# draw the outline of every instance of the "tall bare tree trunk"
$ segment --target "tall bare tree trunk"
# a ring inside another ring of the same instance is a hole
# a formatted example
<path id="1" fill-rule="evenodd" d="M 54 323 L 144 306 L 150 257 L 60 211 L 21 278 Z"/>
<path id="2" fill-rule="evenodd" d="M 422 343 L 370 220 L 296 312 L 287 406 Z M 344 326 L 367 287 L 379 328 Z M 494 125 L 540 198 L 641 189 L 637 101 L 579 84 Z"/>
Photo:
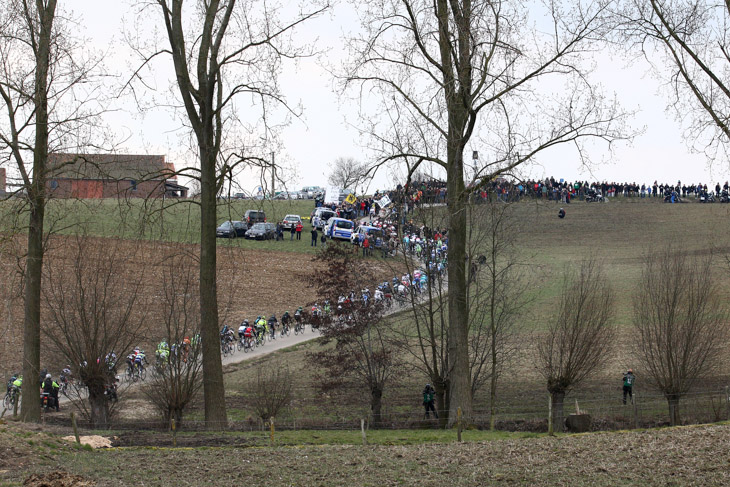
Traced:
<path id="1" fill-rule="evenodd" d="M 457 409 L 461 408 L 463 417 L 468 423 L 472 419 L 472 397 L 468 334 L 468 319 L 466 269 L 466 195 L 463 176 L 463 155 L 460 143 L 450 143 L 449 148 L 449 161 L 447 177 L 449 226 L 448 265 L 449 290 L 448 297 L 449 329 L 448 327 L 449 366 L 448 377 L 450 385 L 449 412 L 449 425 L 453 425 L 457 417 Z"/>
<path id="2" fill-rule="evenodd" d="M 225 392 L 219 346 L 217 287 L 217 263 L 215 230 L 217 217 L 216 198 L 216 179 L 215 152 L 207 148 L 204 140 L 200 142 L 201 169 L 201 231 L 200 254 L 200 301 L 204 400 L 206 425 L 210 429 L 224 429 L 227 425 L 227 415 L 225 401 Z"/>
<path id="3" fill-rule="evenodd" d="M 23 421 L 40 422 L 40 409 L 39 392 L 36 381 L 39 377 L 40 365 L 40 313 L 43 255 L 43 242 L 45 199 L 45 181 L 48 156 L 48 102 L 47 98 L 51 35 L 55 14 L 56 0 L 49 0 L 46 6 L 39 0 L 36 2 L 40 31 L 36 48 L 35 99 L 35 143 L 33 161 L 33 178 L 28 191 L 30 210 L 28 237 L 28 248 L 25 273 L 24 331 L 23 348 L 23 370 L 26 386 L 22 391 L 22 403 L 21 416 Z M 32 31 L 34 19 L 27 13 L 28 26 Z"/>

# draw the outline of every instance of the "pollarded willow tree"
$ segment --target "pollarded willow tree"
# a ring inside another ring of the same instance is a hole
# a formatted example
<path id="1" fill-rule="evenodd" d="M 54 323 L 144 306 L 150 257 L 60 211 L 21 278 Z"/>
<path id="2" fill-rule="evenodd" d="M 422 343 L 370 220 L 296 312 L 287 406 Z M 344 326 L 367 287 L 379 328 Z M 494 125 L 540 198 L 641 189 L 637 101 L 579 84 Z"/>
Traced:
<path id="1" fill-rule="evenodd" d="M 283 60 L 312 54 L 311 48 L 296 44 L 292 34 L 297 26 L 315 17 L 327 8 L 327 3 L 310 2 L 304 10 L 294 10 L 290 18 L 284 20 L 280 7 L 251 0 L 151 0 L 141 4 L 144 12 L 152 13 L 164 26 L 166 48 L 157 49 L 146 46 L 134 46 L 143 60 L 143 66 L 135 73 L 135 77 L 143 77 L 143 67 L 150 66 L 158 55 L 168 55 L 173 64 L 175 76 L 174 90 L 184 126 L 189 127 L 197 155 L 197 165 L 177 171 L 200 182 L 200 312 L 205 420 L 209 428 L 223 428 L 227 425 L 222 369 L 219 346 L 219 323 L 216 278 L 216 255 L 217 195 L 242 167 L 249 165 L 270 168 L 273 164 L 260 152 L 252 149 L 256 136 L 244 141 L 240 135 L 252 133 L 267 139 L 274 136 L 274 127 L 268 116 L 273 105 L 293 113 L 278 85 L 277 79 Z M 235 106 L 244 95 L 249 96 L 252 115 Z"/>
<path id="2" fill-rule="evenodd" d="M 545 150 L 559 144 L 574 143 L 582 162 L 588 157 L 581 142 L 586 138 L 598 138 L 610 143 L 622 136 L 624 116 L 615 103 L 603 99 L 596 83 L 591 82 L 585 61 L 610 28 L 611 17 L 605 1 L 548 2 L 544 6 L 519 2 L 476 0 L 378 0 L 357 5 L 362 11 L 363 35 L 349 40 L 350 60 L 343 73 L 344 87 L 355 89 L 362 98 L 363 131 L 371 136 L 372 147 L 379 155 L 377 165 L 392 163 L 404 164 L 410 176 L 423 165 L 435 165 L 446 173 L 448 198 L 449 261 L 448 278 L 450 417 L 455 420 L 457 407 L 468 417 L 473 413 L 469 356 L 466 250 L 466 208 L 470 185 L 480 185 L 501 174 L 510 173 Z M 470 171 L 471 184 L 466 184 L 467 168 L 463 155 L 467 147 L 479 151 L 478 165 Z M 382 101 L 372 104 L 373 97 Z"/>
<path id="3" fill-rule="evenodd" d="M 727 71 L 730 67 L 730 2 L 708 2 L 701 0 L 629 0 L 623 6 L 621 13 L 625 20 L 624 30 L 645 59 L 650 62 L 656 74 L 664 81 L 670 109 L 681 119 L 687 123 L 686 139 L 696 150 L 703 151 L 714 161 L 718 151 L 726 154 L 730 135 L 730 84 L 727 78 Z"/>

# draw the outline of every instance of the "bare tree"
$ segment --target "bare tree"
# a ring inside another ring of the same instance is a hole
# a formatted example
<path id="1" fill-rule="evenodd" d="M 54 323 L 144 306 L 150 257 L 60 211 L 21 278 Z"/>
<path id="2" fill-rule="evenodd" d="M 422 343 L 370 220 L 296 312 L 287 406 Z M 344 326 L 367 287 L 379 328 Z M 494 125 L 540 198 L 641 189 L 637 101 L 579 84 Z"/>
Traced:
<path id="1" fill-rule="evenodd" d="M 519 320 L 529 301 L 526 292 L 531 282 L 521 270 L 521 264 L 516 247 L 520 226 L 513 212 L 513 206 L 499 202 L 491 202 L 480 205 L 470 205 L 468 254 L 469 272 L 470 360 L 472 375 L 472 390 L 473 394 L 486 383 L 489 383 L 490 428 L 495 429 L 497 393 L 498 384 L 505 366 L 517 351 L 515 340 Z"/>
<path id="2" fill-rule="evenodd" d="M 275 103 L 289 109 L 276 83 L 276 78 L 282 58 L 306 55 L 309 51 L 292 45 L 290 35 L 295 27 L 323 11 L 327 6 L 314 6 L 311 11 L 301 12 L 288 22 L 280 22 L 276 12 L 260 7 L 251 0 L 215 0 L 209 1 L 155 0 L 154 7 L 158 8 L 164 23 L 168 47 L 151 53 L 141 52 L 145 66 L 160 54 L 169 54 L 174 65 L 177 87 L 186 119 L 193 134 L 198 155 L 199 167 L 186 169 L 200 180 L 200 301 L 205 419 L 210 428 L 224 428 L 227 423 L 224 386 L 218 341 L 218 310 L 216 280 L 216 253 L 217 197 L 227 178 L 231 179 L 239 166 L 250 165 L 268 168 L 272 165 L 264 156 L 248 153 L 247 144 L 239 141 L 234 148 L 228 146 L 235 137 L 234 127 L 241 127 L 233 105 L 237 95 L 248 94 L 261 103 L 264 137 L 269 138 L 274 134 L 266 116 L 268 104 Z"/>
<path id="3" fill-rule="evenodd" d="M 115 380 L 116 361 L 110 354 L 118 354 L 130 349 L 132 344 L 139 338 L 149 304 L 143 298 L 142 287 L 145 277 L 145 270 L 134 264 L 134 254 L 122 250 L 119 243 L 79 235 L 67 240 L 69 256 L 64 263 L 57 261 L 52 265 L 46 265 L 46 283 L 44 287 L 44 297 L 48 312 L 44 333 L 72 367 L 77 371 L 77 375 L 87 393 L 89 419 L 94 427 L 107 427 L 109 420 L 110 404 L 104 390 Z M 37 395 L 37 388 L 29 387 Z"/>
<path id="4" fill-rule="evenodd" d="M 582 261 L 578 272 L 566 267 L 563 277 L 563 282 L 558 308 L 545 336 L 538 338 L 537 357 L 539 370 L 546 380 L 552 403 L 553 425 L 560 431 L 564 430 L 563 407 L 565 395 L 574 387 L 605 363 L 612 348 L 615 331 L 612 321 L 614 310 L 614 300 L 612 290 L 604 278 L 601 267 L 593 259 Z"/>
<path id="5" fill-rule="evenodd" d="M 359 185 L 365 182 L 369 175 L 369 169 L 367 164 L 359 162 L 351 157 L 338 157 L 331 166 L 331 171 L 328 181 L 330 185 L 340 188 L 345 189 L 355 190 Z"/>
<path id="6" fill-rule="evenodd" d="M 693 259 L 669 245 L 659 250 L 650 252 L 645 257 L 641 281 L 634 296 L 634 313 L 637 336 L 635 342 L 635 351 L 643 369 L 667 399 L 671 425 L 679 424 L 679 401 L 689 391 L 699 378 L 709 375 L 718 369 L 725 351 L 724 345 L 728 336 L 728 308 L 710 277 L 712 273 L 712 255 Z"/>
<path id="7" fill-rule="evenodd" d="M 200 341 L 196 337 L 200 329 L 199 294 L 194 262 L 185 254 L 171 256 L 165 259 L 161 285 L 162 299 L 157 307 L 161 307 L 161 320 L 165 326 L 166 333 L 163 339 L 167 345 L 168 357 L 156 354 L 155 373 L 151 380 L 144 386 L 143 392 L 162 415 L 167 424 L 173 418 L 179 427 L 182 423 L 184 410 L 197 394 L 202 386 L 202 361 Z"/>
<path id="8" fill-rule="evenodd" d="M 257 370 L 256 381 L 251 383 L 249 387 L 253 394 L 253 406 L 256 413 L 264 422 L 276 416 L 291 403 L 294 379 L 292 374 L 287 368 L 275 367 L 265 371 L 260 368 Z"/>
<path id="9" fill-rule="evenodd" d="M 498 382 L 504 366 L 516 351 L 513 337 L 519 317 L 527 303 L 524 292 L 529 283 L 519 271 L 520 266 L 515 247 L 519 227 L 509 205 L 495 204 L 469 205 L 467 220 L 469 224 L 467 248 L 469 276 L 468 283 L 468 302 L 469 358 L 472 395 L 488 384 L 489 388 L 491 424 L 494 419 Z M 403 327 L 399 327 L 401 349 L 416 360 L 417 367 L 425 372 L 434 387 L 436 403 L 441 427 L 446 427 L 449 415 L 448 400 L 449 396 L 448 301 L 447 283 L 441 261 L 444 257 L 428 242 L 422 251 L 421 263 L 408 252 L 404 252 L 401 264 L 411 276 L 419 268 L 429 276 L 428 285 L 419 292 L 411 286 L 408 296 L 408 319 Z M 418 210 L 411 214 L 414 222 L 428 233 L 425 237 L 429 240 L 439 228 L 447 226 L 443 218 L 431 210 Z"/>
<path id="10" fill-rule="evenodd" d="M 665 83 L 671 110 L 681 119 L 688 122 L 689 129 L 686 133 L 686 139 L 695 149 L 706 152 L 714 161 L 717 149 L 727 154 L 727 145 L 730 140 L 730 85 L 725 74 L 730 66 L 730 5 L 726 2 L 709 2 L 693 0 L 632 0 L 624 4 L 623 16 L 626 21 L 624 28 L 645 60 L 651 63 L 654 70 Z M 657 52 L 661 59 L 657 60 Z"/>
<path id="11" fill-rule="evenodd" d="M 436 165 L 446 173 L 448 197 L 449 259 L 449 332 L 450 422 L 459 407 L 468 418 L 472 411 L 467 304 L 466 231 L 466 207 L 469 191 L 465 182 L 464 152 L 470 144 L 482 148 L 472 179 L 476 185 L 513 170 L 549 147 L 564 143 L 574 144 L 583 159 L 588 155 L 581 150 L 581 140 L 586 136 L 611 141 L 620 136 L 623 117 L 614 104 L 606 102 L 591 82 L 581 61 L 607 32 L 609 13 L 604 2 L 575 2 L 575 7 L 555 2 L 545 4 L 544 11 L 535 11 L 536 6 L 492 1 L 406 0 L 394 3 L 386 0 L 361 5 L 364 35 L 350 41 L 351 61 L 342 78 L 362 97 L 363 131 L 371 135 L 372 147 L 379 155 L 377 165 L 398 162 L 406 166 L 410 177 L 422 165 Z M 539 84 L 551 78 L 566 82 L 564 92 L 554 97 L 539 88 Z M 552 23 L 549 28 L 534 29 L 529 20 L 537 16 Z M 371 103 L 373 98 L 380 98 L 381 105 Z"/>
<path id="12" fill-rule="evenodd" d="M 96 63 L 80 53 L 79 44 L 74 38 L 76 25 L 62 12 L 59 16 L 56 0 L 9 0 L 0 10 L 0 102 L 6 114 L 0 126 L 0 164 L 12 169 L 12 178 L 20 181 L 16 193 L 22 191 L 24 198 L 15 201 L 27 206 L 27 247 L 23 271 L 24 283 L 24 311 L 23 372 L 26 377 L 38 377 L 40 369 L 40 325 L 41 291 L 44 250 L 44 225 L 46 205 L 46 184 L 49 173 L 48 151 L 63 145 L 70 134 L 83 138 L 81 127 L 90 119 L 89 106 L 91 73 L 96 67 Z M 26 421 L 40 421 L 40 409 L 33 387 L 23 389 L 22 418 Z"/>
<path id="13" fill-rule="evenodd" d="M 320 326 L 321 346 L 334 345 L 310 355 L 311 360 L 324 368 L 326 372 L 320 375 L 320 387 L 326 390 L 339 385 L 345 381 L 352 380 L 366 387 L 370 395 L 372 421 L 376 426 L 382 422 L 382 396 L 388 383 L 396 372 L 399 361 L 393 349 L 391 326 L 384 321 L 384 304 L 362 299 L 360 290 L 369 283 L 375 283 L 375 279 L 366 262 L 360 259 L 354 259 L 350 245 L 332 243 L 321 250 L 316 259 L 326 266 L 324 270 L 317 272 L 313 279 L 321 299 L 336 303 L 340 297 L 347 297 L 354 293 L 355 298 L 337 306 L 332 315 L 325 318 Z"/>

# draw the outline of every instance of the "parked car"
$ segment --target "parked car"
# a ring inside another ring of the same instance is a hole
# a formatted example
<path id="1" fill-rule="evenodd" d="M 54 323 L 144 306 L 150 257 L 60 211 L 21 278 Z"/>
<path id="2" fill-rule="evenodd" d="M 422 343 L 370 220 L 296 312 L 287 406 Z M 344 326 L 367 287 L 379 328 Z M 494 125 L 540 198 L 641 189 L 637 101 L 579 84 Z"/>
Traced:
<path id="1" fill-rule="evenodd" d="M 324 231 L 327 236 L 333 239 L 337 239 L 350 240 L 354 227 L 354 223 L 350 220 L 337 217 L 332 217 L 328 220 Z"/>
<path id="2" fill-rule="evenodd" d="M 281 223 L 282 228 L 285 229 L 290 230 L 292 226 L 296 226 L 298 223 L 302 223 L 302 219 L 299 215 L 295 215 L 291 214 L 285 216 Z"/>
<path id="3" fill-rule="evenodd" d="M 350 239 L 352 243 L 358 242 L 358 244 L 362 243 L 366 234 L 370 240 L 371 238 L 371 246 L 376 247 L 374 238 L 376 240 L 379 236 L 382 240 L 383 234 L 381 229 L 376 227 L 365 225 L 360 225 L 352 234 Z"/>
<path id="4" fill-rule="evenodd" d="M 244 236 L 248 228 L 244 222 L 240 221 L 226 221 L 219 226 L 216 230 L 216 238 L 235 238 Z"/>
<path id="5" fill-rule="evenodd" d="M 312 226 L 320 229 L 320 230 L 324 228 L 329 218 L 336 217 L 337 213 L 336 212 L 326 208 L 317 208 L 313 213 L 311 218 Z"/>
<path id="6" fill-rule="evenodd" d="M 250 227 L 256 223 L 262 223 L 266 222 L 265 212 L 261 210 L 247 210 L 244 215 L 244 220 L 247 224 Z"/>
<path id="7" fill-rule="evenodd" d="M 245 236 L 247 239 L 264 240 L 271 239 L 275 238 L 276 232 L 276 225 L 272 223 L 255 223 L 250 229 L 246 231 Z"/>

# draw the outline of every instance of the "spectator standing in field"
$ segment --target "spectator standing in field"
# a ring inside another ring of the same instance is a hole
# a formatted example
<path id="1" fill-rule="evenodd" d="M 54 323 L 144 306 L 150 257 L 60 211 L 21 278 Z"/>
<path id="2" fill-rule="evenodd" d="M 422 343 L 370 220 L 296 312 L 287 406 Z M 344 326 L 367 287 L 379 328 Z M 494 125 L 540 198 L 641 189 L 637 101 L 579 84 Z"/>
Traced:
<path id="1" fill-rule="evenodd" d="M 301 236 L 303 228 L 301 222 L 298 222 L 295 228 L 297 236 L 297 240 L 301 240 Z"/>
<path id="2" fill-rule="evenodd" d="M 633 405 L 633 396 L 632 391 L 635 380 L 635 377 L 633 373 L 632 369 L 628 369 L 628 370 L 623 376 L 623 404 L 626 405 L 627 401 L 627 394 L 630 399 Z"/>
<path id="3" fill-rule="evenodd" d="M 365 257 L 369 255 L 369 250 L 370 244 L 367 235 L 366 235 L 363 240 L 362 244 L 363 252 L 363 257 Z"/>
<path id="4" fill-rule="evenodd" d="M 426 384 L 426 385 L 423 391 L 423 403 L 425 410 L 425 418 L 429 420 L 429 410 L 433 412 L 435 418 L 438 418 L 438 415 L 435 409 L 434 404 L 434 399 L 435 391 L 431 384 Z"/>
<path id="5" fill-rule="evenodd" d="M 290 241 L 293 241 L 295 235 L 296 229 L 295 225 L 292 224 L 290 227 Z"/>
<path id="6" fill-rule="evenodd" d="M 327 238 L 325 233 L 323 232 L 320 238 L 321 243 L 323 247 L 326 246 L 326 240 Z"/>
<path id="7" fill-rule="evenodd" d="M 317 229 L 316 227 L 312 227 L 311 234 L 311 246 L 317 246 L 318 234 Z"/>

